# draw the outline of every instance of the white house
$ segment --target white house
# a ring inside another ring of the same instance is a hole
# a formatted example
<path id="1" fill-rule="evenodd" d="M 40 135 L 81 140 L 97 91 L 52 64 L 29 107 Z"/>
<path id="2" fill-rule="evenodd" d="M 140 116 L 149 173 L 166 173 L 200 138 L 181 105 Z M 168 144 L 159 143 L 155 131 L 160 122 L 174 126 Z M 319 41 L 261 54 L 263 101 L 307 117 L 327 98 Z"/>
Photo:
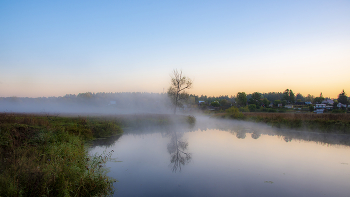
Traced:
<path id="1" fill-rule="evenodd" d="M 322 104 L 326 104 L 333 105 L 334 103 L 334 101 L 330 99 L 326 99 L 322 101 Z"/>
<path id="2" fill-rule="evenodd" d="M 342 107 L 346 108 L 346 105 L 344 104 L 338 103 L 337 106 L 338 108 L 342 108 Z"/>
<path id="3" fill-rule="evenodd" d="M 287 105 L 285 105 L 285 109 L 286 108 L 292 109 L 293 107 L 293 105 L 291 104 Z"/>
<path id="4" fill-rule="evenodd" d="M 326 104 L 317 104 L 315 105 L 315 109 L 314 113 L 321 114 L 319 113 L 323 113 L 326 108 Z"/>

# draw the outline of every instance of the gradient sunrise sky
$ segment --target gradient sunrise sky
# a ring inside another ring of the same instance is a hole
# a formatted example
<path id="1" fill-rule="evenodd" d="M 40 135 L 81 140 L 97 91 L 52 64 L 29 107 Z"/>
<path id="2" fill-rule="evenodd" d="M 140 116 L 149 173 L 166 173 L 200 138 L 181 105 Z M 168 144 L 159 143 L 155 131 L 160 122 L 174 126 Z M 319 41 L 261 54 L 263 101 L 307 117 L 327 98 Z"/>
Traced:
<path id="1" fill-rule="evenodd" d="M 283 92 L 287 87 L 296 93 L 318 95 L 322 92 L 324 96 L 334 98 L 344 89 L 349 95 L 350 87 L 350 1 L 346 0 L 311 1 L 307 0 L 249 1 L 174 1 L 157 1 L 0 1 L 0 97 L 18 96 L 23 97 L 60 96 L 85 92 L 153 92 L 160 93 L 167 90 L 170 84 L 170 74 L 174 68 L 180 69 L 195 82 L 189 93 L 212 96 L 227 95 L 235 95 L 239 92 Z"/>

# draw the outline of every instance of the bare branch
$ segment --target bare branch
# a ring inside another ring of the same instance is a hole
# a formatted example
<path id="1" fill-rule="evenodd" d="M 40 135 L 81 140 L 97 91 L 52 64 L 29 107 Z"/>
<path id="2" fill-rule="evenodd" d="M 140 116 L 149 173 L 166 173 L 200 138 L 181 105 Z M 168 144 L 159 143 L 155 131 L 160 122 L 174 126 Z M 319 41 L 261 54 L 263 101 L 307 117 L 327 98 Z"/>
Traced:
<path id="1" fill-rule="evenodd" d="M 168 90 L 168 95 L 171 99 L 173 103 L 174 107 L 174 115 L 176 112 L 176 108 L 181 104 L 179 101 L 184 99 L 185 98 L 182 94 L 184 93 L 187 94 L 183 91 L 186 89 L 190 89 L 192 86 L 192 80 L 183 75 L 182 70 L 178 71 L 177 69 L 174 69 L 171 76 L 171 85 Z"/>

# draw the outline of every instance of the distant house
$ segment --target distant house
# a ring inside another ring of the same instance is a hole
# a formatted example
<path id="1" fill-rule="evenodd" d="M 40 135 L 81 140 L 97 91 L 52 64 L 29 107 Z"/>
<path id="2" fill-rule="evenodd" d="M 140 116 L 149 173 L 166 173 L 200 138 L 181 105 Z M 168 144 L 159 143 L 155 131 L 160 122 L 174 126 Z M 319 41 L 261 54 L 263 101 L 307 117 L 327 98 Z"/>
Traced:
<path id="1" fill-rule="evenodd" d="M 315 107 L 315 109 L 325 109 L 326 108 L 326 104 L 316 104 Z"/>
<path id="2" fill-rule="evenodd" d="M 339 108 L 343 108 L 341 107 L 346 108 L 346 105 L 344 104 L 338 103 L 337 106 Z"/>
<path id="3" fill-rule="evenodd" d="M 205 101 L 198 101 L 198 104 L 202 104 L 203 103 L 204 105 Z"/>
<path id="4" fill-rule="evenodd" d="M 216 111 L 220 109 L 219 107 L 208 106 L 208 110 L 212 111 Z"/>
<path id="5" fill-rule="evenodd" d="M 285 108 L 292 109 L 293 107 L 293 105 L 291 104 L 287 105 L 285 105 Z"/>
<path id="6" fill-rule="evenodd" d="M 312 104 L 312 102 L 305 102 L 306 105 L 308 105 Z"/>
<path id="7" fill-rule="evenodd" d="M 331 105 L 327 105 L 326 108 L 328 110 L 332 110 L 333 108 L 333 106 Z"/>
<path id="8" fill-rule="evenodd" d="M 282 107 L 283 105 L 282 104 L 278 104 L 278 107 Z"/>
<path id="9" fill-rule="evenodd" d="M 305 102 L 296 102 L 295 105 L 305 105 Z"/>
<path id="10" fill-rule="evenodd" d="M 315 107 L 315 111 L 314 112 L 318 114 L 323 113 L 326 108 L 326 104 L 316 104 Z"/>
<path id="11" fill-rule="evenodd" d="M 334 101 L 330 99 L 326 99 L 322 101 L 322 105 L 323 104 L 333 105 L 334 103 Z"/>

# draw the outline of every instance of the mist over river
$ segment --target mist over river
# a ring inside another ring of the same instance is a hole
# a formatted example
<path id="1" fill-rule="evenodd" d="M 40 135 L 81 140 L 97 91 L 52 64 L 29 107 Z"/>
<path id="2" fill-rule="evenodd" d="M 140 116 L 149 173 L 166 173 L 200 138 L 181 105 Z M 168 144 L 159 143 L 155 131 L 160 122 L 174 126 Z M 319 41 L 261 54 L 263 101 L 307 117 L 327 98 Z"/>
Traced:
<path id="1" fill-rule="evenodd" d="M 208 118 L 198 117 L 194 126 L 176 125 L 161 127 L 157 126 L 138 129 L 132 128 L 125 129 L 123 135 L 94 141 L 90 149 L 90 154 L 109 152 L 113 150 L 112 157 L 116 160 L 106 163 L 110 170 L 108 175 L 118 180 L 114 185 L 115 189 L 115 196 L 341 196 L 349 196 L 350 190 L 350 155 L 349 136 L 277 129 L 266 125 L 235 121 L 216 120 Z"/>

